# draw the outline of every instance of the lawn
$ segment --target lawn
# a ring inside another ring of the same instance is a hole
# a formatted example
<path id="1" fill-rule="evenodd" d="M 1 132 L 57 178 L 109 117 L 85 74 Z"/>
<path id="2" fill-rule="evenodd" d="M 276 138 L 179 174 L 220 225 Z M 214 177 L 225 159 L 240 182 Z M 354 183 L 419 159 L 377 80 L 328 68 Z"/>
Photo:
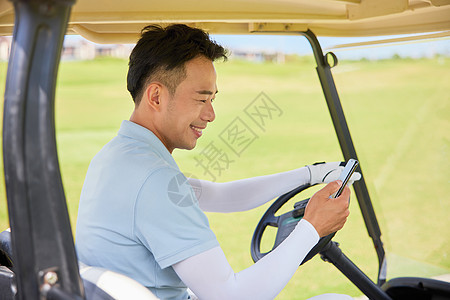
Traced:
<path id="1" fill-rule="evenodd" d="M 450 272 L 450 198 L 450 165 L 449 161 L 450 141 L 450 88 L 448 84 L 450 58 L 413 60 L 402 59 L 378 61 L 344 61 L 332 70 L 382 231 L 382 237 L 388 253 L 388 276 L 434 276 Z M 291 58 L 284 64 L 232 61 L 217 64 L 219 93 L 215 101 L 216 121 L 210 125 L 194 151 L 175 151 L 174 156 L 183 171 L 199 178 L 220 181 L 225 181 L 285 171 L 318 161 L 337 161 L 342 157 L 311 57 Z M 80 62 L 63 62 L 60 67 L 56 96 L 56 122 L 59 157 L 72 226 L 75 228 L 79 196 L 89 161 L 102 146 L 116 134 L 122 120 L 129 118 L 133 105 L 126 89 L 127 61 L 107 58 Z M 212 226 L 230 263 L 236 272 L 251 265 L 250 240 L 257 222 L 268 205 L 248 212 L 228 214 L 208 214 Z M 321 293 L 340 292 L 356 296 L 361 294 L 332 266 L 316 257 L 300 269 L 277 299 L 301 299 Z M 375 252 L 362 220 L 355 198 L 351 206 L 351 214 L 345 228 L 334 237 L 346 254 L 373 279 L 377 275 L 377 262 Z M 248 130 L 248 142 L 239 148 L 231 146 L 224 136 L 236 124 L 244 124 Z M 8 228 L 5 193 L 3 183 L 0 187 L 0 228 Z M 205 169 L 198 162 L 212 148 L 223 160 Z M 261 100 L 268 104 L 263 120 L 249 113 Z M 0 63 L 0 90 L 3 94 L 6 64 Z"/>

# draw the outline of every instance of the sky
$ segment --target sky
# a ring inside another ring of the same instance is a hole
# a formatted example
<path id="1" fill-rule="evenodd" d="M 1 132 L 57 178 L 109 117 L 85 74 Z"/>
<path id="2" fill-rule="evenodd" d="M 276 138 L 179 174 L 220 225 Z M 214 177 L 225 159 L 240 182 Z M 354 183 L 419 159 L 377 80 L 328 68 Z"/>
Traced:
<path id="1" fill-rule="evenodd" d="M 380 59 L 389 58 L 396 54 L 402 57 L 420 58 L 421 57 L 432 57 L 437 54 L 450 56 L 450 38 L 435 40 L 423 40 L 419 42 L 400 43 L 380 46 L 360 47 L 356 47 L 348 49 L 326 49 L 336 45 L 366 41 L 373 40 L 394 38 L 392 37 L 364 38 L 343 38 L 321 37 L 318 38 L 324 53 L 331 51 L 335 53 L 340 59 L 359 59 L 363 58 L 372 59 Z M 299 36 L 244 36 L 222 35 L 212 35 L 213 39 L 225 46 L 232 49 L 278 51 L 290 54 L 295 54 L 304 55 L 313 53 L 306 38 Z M 405 35 L 394 37 L 404 37 Z"/>
<path id="2" fill-rule="evenodd" d="M 379 45 L 341 49 L 327 49 L 337 45 L 360 42 L 372 40 L 389 39 L 396 37 L 404 37 L 408 35 L 403 35 L 399 36 L 390 36 L 372 38 L 366 37 L 351 38 L 345 37 L 317 37 L 320 43 L 324 53 L 331 51 L 335 53 L 339 59 L 357 59 L 366 58 L 372 60 L 390 58 L 396 54 L 402 57 L 420 58 L 423 57 L 432 57 L 438 54 L 446 56 L 450 56 L 450 37 L 431 40 L 423 40 L 414 42 Z M 289 54 L 307 55 L 313 53 L 307 39 L 301 36 L 261 35 L 211 35 L 212 39 L 230 50 L 236 50 L 259 51 L 273 52 L 277 51 Z M 69 39 L 83 39 L 79 36 L 65 36 Z"/>

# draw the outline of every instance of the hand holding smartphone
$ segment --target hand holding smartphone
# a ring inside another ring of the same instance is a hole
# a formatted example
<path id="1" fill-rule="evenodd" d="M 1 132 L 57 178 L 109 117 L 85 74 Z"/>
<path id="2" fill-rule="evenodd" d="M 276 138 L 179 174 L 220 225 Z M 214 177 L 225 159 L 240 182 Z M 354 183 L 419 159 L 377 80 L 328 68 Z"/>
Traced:
<path id="1" fill-rule="evenodd" d="M 337 192 L 330 196 L 332 198 L 336 198 L 340 196 L 351 177 L 354 172 L 356 169 L 359 163 L 357 160 L 353 159 L 349 159 L 342 172 L 339 178 L 337 179 L 342 181 L 342 185 Z"/>

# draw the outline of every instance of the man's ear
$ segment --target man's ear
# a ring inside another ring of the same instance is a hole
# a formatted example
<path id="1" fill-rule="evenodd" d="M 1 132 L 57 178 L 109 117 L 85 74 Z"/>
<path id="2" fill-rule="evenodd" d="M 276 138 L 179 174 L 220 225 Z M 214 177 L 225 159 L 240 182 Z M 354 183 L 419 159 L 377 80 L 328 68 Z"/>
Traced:
<path id="1" fill-rule="evenodd" d="M 152 109 L 158 112 L 161 108 L 161 103 L 163 87 L 160 83 L 155 82 L 151 82 L 147 87 L 144 94 L 144 100 L 150 109 Z"/>

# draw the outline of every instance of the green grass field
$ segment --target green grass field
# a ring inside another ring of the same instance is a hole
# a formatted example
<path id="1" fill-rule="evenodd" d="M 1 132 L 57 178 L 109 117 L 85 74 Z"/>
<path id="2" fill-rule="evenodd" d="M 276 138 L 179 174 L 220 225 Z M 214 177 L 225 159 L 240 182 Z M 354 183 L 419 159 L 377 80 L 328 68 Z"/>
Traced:
<path id="1" fill-rule="evenodd" d="M 388 253 L 388 276 L 432 276 L 450 273 L 450 180 L 450 85 L 450 58 L 437 59 L 342 62 L 332 70 L 382 231 L 382 237 Z M 256 63 L 233 61 L 217 64 L 219 93 L 215 101 L 216 121 L 210 125 L 194 151 L 175 151 L 174 155 L 182 170 L 199 178 L 210 179 L 196 160 L 212 142 L 230 161 L 220 171 L 209 168 L 219 182 L 285 171 L 318 161 L 334 161 L 343 159 L 315 71 L 315 65 L 311 57 L 289 59 L 286 64 Z M 133 106 L 126 89 L 127 61 L 112 59 L 99 59 L 85 62 L 62 62 L 57 87 L 56 116 L 59 157 L 71 221 L 75 229 L 79 196 L 89 161 L 102 146 L 116 134 L 122 119 L 128 119 Z M 233 268 L 237 272 L 251 265 L 250 242 L 256 224 L 268 205 L 251 211 L 231 214 L 208 214 L 212 226 Z M 303 299 L 320 293 L 339 292 L 356 296 L 362 294 L 331 265 L 316 257 L 301 268 L 277 299 Z M 373 279 L 377 275 L 377 260 L 371 241 L 364 226 L 357 202 L 353 197 L 350 217 L 345 227 L 335 237 L 346 254 Z M 237 117 L 253 131 L 257 137 L 238 157 L 220 138 Z M 272 100 L 278 110 L 260 127 L 244 112 L 262 92 Z M 0 187 L 0 228 L 8 228 L 4 183 Z M 7 63 L 0 63 L 0 90 L 3 94 Z"/>

